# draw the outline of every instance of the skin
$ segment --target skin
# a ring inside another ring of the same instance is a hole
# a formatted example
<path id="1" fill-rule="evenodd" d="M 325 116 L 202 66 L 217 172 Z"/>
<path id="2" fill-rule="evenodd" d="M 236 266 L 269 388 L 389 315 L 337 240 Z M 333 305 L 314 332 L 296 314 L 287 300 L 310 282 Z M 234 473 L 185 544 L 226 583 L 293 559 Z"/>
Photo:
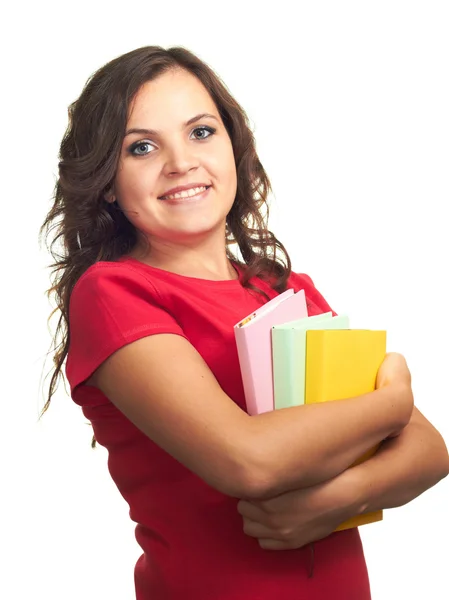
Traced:
<path id="1" fill-rule="evenodd" d="M 237 276 L 227 257 L 224 241 L 226 217 L 235 199 L 237 180 L 232 144 L 217 109 L 207 91 L 194 76 L 181 70 L 175 70 L 143 85 L 130 107 L 127 128 L 158 129 L 158 135 L 133 133 L 124 137 L 118 170 L 113 187 L 106 197 L 107 202 L 116 202 L 139 231 L 139 240 L 131 255 L 150 265 L 187 276 L 214 280 L 233 279 Z M 258 539 L 262 547 L 275 550 L 296 548 L 330 534 L 339 523 L 356 514 L 406 503 L 439 481 L 449 471 L 447 450 L 439 434 L 420 412 L 414 409 L 412 418 L 405 428 L 391 434 L 375 457 L 326 481 L 266 498 L 239 501 L 238 510 L 242 516 L 245 533 Z M 192 182 L 203 182 L 212 185 L 207 202 L 190 205 L 173 206 L 158 199 L 168 188 Z M 199 113 L 208 113 L 216 117 L 203 118 L 187 126 L 183 124 Z M 390 372 L 398 373 L 398 364 L 389 364 Z M 217 131 L 212 135 L 200 127 L 212 127 Z M 138 146 L 133 155 L 130 147 L 137 142 Z M 378 387 L 387 384 L 383 380 Z"/>
<path id="2" fill-rule="evenodd" d="M 265 498 L 306 485 L 314 485 L 339 473 L 372 446 L 409 421 L 413 403 L 409 391 L 398 382 L 372 393 L 334 403 L 296 407 L 250 418 L 224 392 L 200 355 L 187 340 L 171 333 L 145 337 L 122 347 L 103 362 L 87 383 L 98 387 L 128 418 L 157 444 L 216 489 L 235 497 Z M 231 142 L 207 91 L 195 77 L 180 70 L 168 73 L 142 86 L 131 105 L 116 178 L 106 201 L 117 203 L 140 234 L 132 255 L 150 265 L 187 276 L 208 279 L 232 279 L 238 276 L 226 256 L 225 220 L 236 196 L 236 171 Z M 182 201 L 175 205 L 160 199 L 170 187 L 191 182 L 213 184 L 203 202 Z M 196 139 L 204 118 L 195 116 L 207 110 L 216 130 L 214 136 Z M 146 128 L 145 136 L 129 132 L 133 127 Z M 308 451 L 306 461 L 303 457 L 305 447 Z M 172 364 L 173 354 L 180 359 Z M 337 413 L 339 426 L 334 426 Z M 210 460 L 204 461 L 206 450 Z"/>
<path id="3" fill-rule="evenodd" d="M 112 192 L 106 199 L 110 202 L 116 201 L 140 233 L 139 243 L 132 253 L 134 257 L 153 266 L 188 276 L 209 279 L 233 279 L 238 276 L 226 257 L 225 238 L 226 217 L 233 204 L 237 188 L 237 176 L 232 144 L 215 104 L 206 89 L 196 77 L 182 70 L 175 70 L 143 85 L 132 103 L 126 131 L 132 128 L 146 128 L 160 131 L 158 135 L 131 134 L 124 137 L 118 169 Z M 207 202 L 194 205 L 173 206 L 158 199 L 168 188 L 200 181 L 212 185 Z M 208 113 L 217 118 L 205 117 L 185 128 L 184 122 L 201 113 Z M 199 128 L 204 126 L 217 129 L 213 135 Z M 140 142 L 139 148 L 132 154 L 129 147 L 136 142 Z M 150 241 L 151 251 L 145 243 L 145 239 Z"/>
<path id="4" fill-rule="evenodd" d="M 379 510 L 398 507 L 411 501 L 432 487 L 449 474 L 449 457 L 447 448 L 441 435 L 415 406 L 410 421 L 401 431 L 395 432 L 386 439 L 373 457 L 361 464 L 346 470 L 325 482 L 284 493 L 264 500 L 240 500 L 237 511 L 242 515 L 245 534 L 257 539 L 261 547 L 268 550 L 278 550 L 295 549 L 330 535 L 339 524 L 356 515 Z M 401 355 L 392 354 L 388 357 L 394 362 L 401 362 Z"/>

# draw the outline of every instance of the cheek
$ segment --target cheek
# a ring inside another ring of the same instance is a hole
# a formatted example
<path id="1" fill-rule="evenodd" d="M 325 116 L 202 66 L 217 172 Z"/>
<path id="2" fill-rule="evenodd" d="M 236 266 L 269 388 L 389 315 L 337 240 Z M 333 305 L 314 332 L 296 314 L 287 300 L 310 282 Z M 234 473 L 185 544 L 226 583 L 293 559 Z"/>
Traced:
<path id="1" fill-rule="evenodd" d="M 237 179 L 235 160 L 231 147 L 231 151 L 227 148 L 223 148 L 222 152 L 216 154 L 212 157 L 208 157 L 207 162 L 207 168 L 212 176 L 216 178 L 221 185 L 225 185 L 226 187 L 233 186 Z"/>
<path id="2" fill-rule="evenodd" d="M 116 179 L 116 183 L 117 195 L 130 200 L 139 198 L 143 195 L 147 196 L 156 193 L 156 179 L 152 172 L 152 170 L 144 166 L 142 160 L 141 164 L 137 163 L 127 166 L 118 173 Z"/>
<path id="3" fill-rule="evenodd" d="M 237 176 L 236 169 L 234 161 L 234 157 L 232 155 L 232 160 L 228 165 L 227 171 L 226 174 L 226 178 L 229 190 L 232 192 L 233 197 L 235 196 L 237 189 Z"/>
<path id="4" fill-rule="evenodd" d="M 236 171 L 235 158 L 233 153 L 232 146 L 228 149 L 228 152 L 224 164 L 226 164 L 227 175 L 230 181 L 235 182 L 237 181 L 237 175 Z"/>

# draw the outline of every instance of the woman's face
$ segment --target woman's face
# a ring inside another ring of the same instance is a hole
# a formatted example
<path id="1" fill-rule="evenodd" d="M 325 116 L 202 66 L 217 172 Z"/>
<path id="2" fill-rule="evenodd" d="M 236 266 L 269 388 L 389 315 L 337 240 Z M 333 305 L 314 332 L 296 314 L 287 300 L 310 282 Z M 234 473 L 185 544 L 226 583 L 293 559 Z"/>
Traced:
<path id="1" fill-rule="evenodd" d="M 143 85 L 137 94 L 131 106 L 113 191 L 120 207 L 132 223 L 154 244 L 189 244 L 215 235 L 224 245 L 224 237 L 226 217 L 234 202 L 237 186 L 235 161 L 231 141 L 214 102 L 199 80 L 188 72 L 178 70 L 167 73 Z M 181 198 L 173 200 L 160 198 L 171 188 L 191 184 L 211 186 L 209 190 L 198 199 Z M 154 132 L 128 132 L 132 129 L 146 129 Z M 193 119 L 204 113 L 211 115 Z"/>

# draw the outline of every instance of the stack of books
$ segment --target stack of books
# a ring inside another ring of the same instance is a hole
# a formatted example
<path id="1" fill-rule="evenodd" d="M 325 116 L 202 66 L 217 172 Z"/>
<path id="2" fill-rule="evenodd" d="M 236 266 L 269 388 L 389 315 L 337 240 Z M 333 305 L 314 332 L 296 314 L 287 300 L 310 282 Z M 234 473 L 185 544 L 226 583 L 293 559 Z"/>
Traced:
<path id="1" fill-rule="evenodd" d="M 234 330 L 248 412 L 252 416 L 272 410 L 313 403 L 332 401 L 359 396 L 374 391 L 378 369 L 386 356 L 386 330 L 350 329 L 348 316 L 332 316 L 331 312 L 309 317 L 304 291 L 287 290 L 235 325 Z M 336 531 L 355 527 L 382 520 L 383 510 L 357 516 L 341 524 Z M 370 458 L 377 450 L 376 446 L 363 455 L 353 464 L 358 464 Z"/>

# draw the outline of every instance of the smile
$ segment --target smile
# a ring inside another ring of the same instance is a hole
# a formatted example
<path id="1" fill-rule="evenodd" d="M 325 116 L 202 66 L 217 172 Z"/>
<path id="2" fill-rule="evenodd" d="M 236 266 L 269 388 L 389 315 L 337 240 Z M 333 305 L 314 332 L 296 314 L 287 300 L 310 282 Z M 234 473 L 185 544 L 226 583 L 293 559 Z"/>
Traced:
<path id="1" fill-rule="evenodd" d="M 209 191 L 211 186 L 206 187 L 196 188 L 188 190 L 169 196 L 160 198 L 160 201 L 170 204 L 189 204 L 203 199 L 208 196 Z"/>
<path id="2" fill-rule="evenodd" d="M 211 186 L 205 186 L 203 187 L 193 188 L 167 196 L 163 196 L 159 199 L 163 200 L 167 200 L 179 198 L 187 198 L 194 197 L 201 194 L 202 193 L 210 187 Z"/>

